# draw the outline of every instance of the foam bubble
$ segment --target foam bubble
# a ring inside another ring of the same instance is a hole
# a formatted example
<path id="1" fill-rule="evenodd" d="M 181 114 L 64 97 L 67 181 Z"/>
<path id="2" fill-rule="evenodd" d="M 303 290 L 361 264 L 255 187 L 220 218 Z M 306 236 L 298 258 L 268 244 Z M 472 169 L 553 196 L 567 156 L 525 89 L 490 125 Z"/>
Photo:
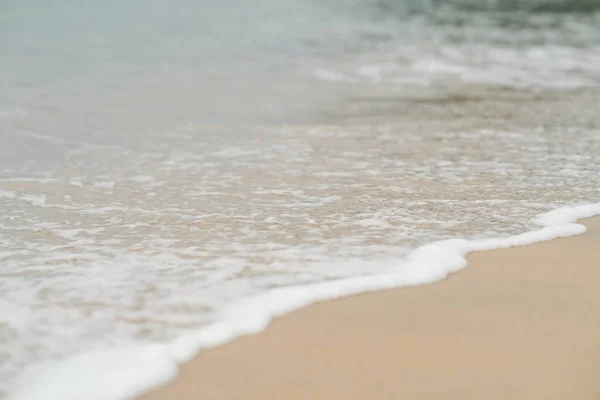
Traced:
<path id="1" fill-rule="evenodd" d="M 357 80 L 345 74 L 327 69 L 320 68 L 314 70 L 314 75 L 319 79 L 324 81 L 337 82 L 353 82 Z"/>

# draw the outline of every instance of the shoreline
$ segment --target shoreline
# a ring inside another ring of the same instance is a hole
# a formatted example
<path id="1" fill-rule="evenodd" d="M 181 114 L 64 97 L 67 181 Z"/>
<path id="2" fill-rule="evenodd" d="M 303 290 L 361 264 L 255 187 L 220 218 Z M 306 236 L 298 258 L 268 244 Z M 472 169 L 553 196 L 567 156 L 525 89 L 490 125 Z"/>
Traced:
<path id="1" fill-rule="evenodd" d="M 596 399 L 600 394 L 600 384 L 595 383 L 595 368 L 600 360 L 600 296 L 595 289 L 600 282 L 600 270 L 594 268 L 600 261 L 593 244 L 600 238 L 600 216 L 582 221 L 589 229 L 587 234 L 523 246 L 470 253 L 468 269 L 436 284 L 400 288 L 356 295 L 314 304 L 277 319 L 261 334 L 242 337 L 229 344 L 204 350 L 190 362 L 182 366 L 179 376 L 172 383 L 140 398 L 149 400 L 208 398 L 212 399 L 327 398 L 416 398 L 423 399 L 484 398 L 493 399 L 516 398 L 539 399 L 561 398 Z"/>
<path id="2" fill-rule="evenodd" d="M 555 209 L 532 220 L 542 228 L 514 236 L 477 240 L 455 239 L 432 243 L 416 249 L 389 274 L 346 279 L 301 287 L 275 289 L 229 307 L 220 321 L 167 343 L 139 344 L 123 348 L 81 353 L 65 359 L 36 365 L 23 373 L 8 399 L 17 400 L 44 398 L 62 400 L 83 398 L 96 391 L 100 400 L 140 398 L 146 400 L 209 398 L 295 398 L 343 396 L 353 398 L 350 393 L 330 393 L 330 389 L 343 388 L 347 382 L 365 382 L 363 375 L 379 364 L 379 357 L 393 362 L 407 358 L 398 348 L 415 352 L 414 340 L 431 336 L 432 329 L 407 337 L 403 329 L 411 325 L 410 318 L 438 313 L 444 330 L 447 314 L 438 309 L 447 305 L 444 296 L 436 302 L 418 297 L 424 294 L 438 296 L 458 281 L 460 296 L 467 298 L 455 311 L 462 318 L 469 307 L 481 305 L 473 296 L 484 287 L 491 287 L 497 292 L 498 281 L 467 283 L 479 264 L 496 266 L 488 271 L 502 272 L 497 261 L 485 261 L 488 257 L 506 252 L 551 254 L 545 262 L 557 263 L 562 258 L 568 264 L 577 256 L 587 264 L 599 262 L 592 243 L 600 234 L 600 217 L 585 220 L 585 224 L 592 228 L 590 234 L 582 235 L 587 229 L 576 221 L 600 215 L 600 203 Z M 312 384 L 313 371 L 297 371 L 302 366 L 318 367 L 323 364 L 331 366 L 319 373 L 327 384 L 316 387 Z M 391 366 L 376 379 L 385 388 L 399 380 L 394 372 L 401 366 Z M 374 349 L 362 352 L 359 360 L 346 358 L 356 349 L 368 344 L 375 345 Z M 272 370 L 255 376 L 254 364 L 258 359 L 263 366 L 275 362 Z M 585 284 L 600 282 L 597 271 L 587 271 L 592 280 L 577 281 L 579 271 L 578 275 L 567 281 Z M 435 337 L 434 343 L 460 341 L 460 335 L 455 332 L 447 337 Z M 565 241 L 584 244 L 582 249 L 555 250 L 564 246 Z M 339 373 L 355 363 L 359 372 L 340 378 Z M 465 267 L 467 255 L 471 266 L 467 271 L 445 280 L 446 276 Z M 512 298 L 512 290 L 508 290 L 496 299 L 501 303 Z M 282 381 L 276 376 L 287 370 L 293 382 Z M 369 318 L 378 318 L 371 325 L 377 329 L 366 329 Z M 394 322 L 395 330 L 384 332 L 390 321 Z M 364 392 L 359 398 L 382 396 Z M 599 300 L 596 309 L 600 309 L 600 296 L 593 294 L 590 299 Z M 258 391 L 254 392 L 246 387 L 250 381 Z M 489 317 L 487 310 L 479 310 L 482 316 Z M 505 286 L 513 285 L 515 281 L 504 281 Z M 321 310 L 335 310 L 320 316 Z M 325 363 L 320 357 L 330 354 Z M 239 393 L 220 392 L 238 389 Z M 540 246 L 547 247 L 548 251 L 539 251 Z M 316 320 L 304 318 L 316 314 Z M 425 369 L 421 377 L 431 375 Z M 444 280 L 438 285 L 425 284 Z M 403 306 L 405 314 L 396 312 Z M 337 353 L 329 350 L 338 345 Z M 557 241 L 551 239 L 573 236 Z"/>

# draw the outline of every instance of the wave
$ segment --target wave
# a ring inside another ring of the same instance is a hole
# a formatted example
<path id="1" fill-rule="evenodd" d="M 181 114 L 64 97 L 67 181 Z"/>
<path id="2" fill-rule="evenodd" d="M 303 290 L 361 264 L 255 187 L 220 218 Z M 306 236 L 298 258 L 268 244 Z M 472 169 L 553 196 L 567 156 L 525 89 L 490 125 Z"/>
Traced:
<path id="1" fill-rule="evenodd" d="M 219 321 L 195 332 L 189 333 L 170 342 L 137 344 L 128 347 L 83 353 L 58 361 L 39 364 L 25 371 L 21 376 L 8 400 L 71 400 L 88 399 L 117 400 L 133 398 L 165 384 L 174 379 L 177 375 L 180 364 L 190 360 L 201 350 L 225 344 L 238 337 L 260 332 L 266 328 L 273 318 L 289 313 L 314 303 L 355 294 L 399 287 L 433 283 L 467 266 L 466 255 L 471 252 L 520 246 L 586 233 L 586 227 L 575 221 L 600 214 L 600 203 L 561 208 L 539 216 L 532 221 L 542 228 L 510 237 L 477 240 L 455 239 L 440 241 L 417 248 L 388 273 L 350 278 L 309 285 L 278 288 L 236 303 L 225 309 Z"/>

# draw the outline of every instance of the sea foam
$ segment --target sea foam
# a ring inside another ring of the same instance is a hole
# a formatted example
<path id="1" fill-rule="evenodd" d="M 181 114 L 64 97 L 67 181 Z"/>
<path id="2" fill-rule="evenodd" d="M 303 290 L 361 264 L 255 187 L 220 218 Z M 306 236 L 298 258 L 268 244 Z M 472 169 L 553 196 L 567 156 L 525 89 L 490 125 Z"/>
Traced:
<path id="1" fill-rule="evenodd" d="M 224 309 L 219 321 L 199 330 L 189 332 L 167 343 L 137 343 L 125 347 L 82 353 L 57 361 L 50 361 L 30 367 L 20 375 L 8 400 L 78 400 L 84 398 L 92 400 L 113 400 L 130 399 L 163 385 L 175 378 L 180 364 L 193 358 L 200 350 L 224 344 L 240 336 L 257 333 L 265 329 L 273 318 L 286 314 L 313 303 L 355 294 L 385 289 L 436 282 L 467 266 L 466 256 L 469 252 L 521 246 L 584 233 L 587 227 L 575 221 L 600 214 L 600 203 L 558 209 L 538 216 L 533 221 L 540 229 L 509 237 L 475 240 L 453 239 L 436 242 L 415 249 L 388 272 L 376 275 L 349 278 L 315 284 L 274 289 L 235 303 Z"/>

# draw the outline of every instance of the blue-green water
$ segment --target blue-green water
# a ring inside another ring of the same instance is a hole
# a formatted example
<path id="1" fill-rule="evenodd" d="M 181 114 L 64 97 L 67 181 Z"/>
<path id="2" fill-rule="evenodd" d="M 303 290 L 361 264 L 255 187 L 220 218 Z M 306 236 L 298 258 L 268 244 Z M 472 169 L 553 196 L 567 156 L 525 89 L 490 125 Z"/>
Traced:
<path id="1" fill-rule="evenodd" d="M 322 1 L 262 0 L 258 1 L 226 0 L 177 1 L 172 4 L 158 1 L 3 1 L 0 10 L 0 77 L 3 87 L 0 101 L 5 113 L 26 103 L 29 108 L 49 106 L 43 88 L 58 87 L 56 102 L 71 101 L 91 111 L 110 102 L 112 107 L 160 107 L 158 99 L 162 91 L 169 93 L 168 103 L 179 106 L 185 118 L 200 114 L 211 122 L 243 115 L 245 120 L 281 113 L 291 119 L 302 102 L 313 102 L 325 94 L 315 84 L 315 79 L 391 86 L 397 89 L 452 84 L 471 83 L 527 87 L 569 87 L 584 86 L 598 81 L 600 21 L 598 0 L 565 1 L 559 0 L 501 1 L 452 0 L 448 1 L 330 0 Z M 121 104 L 114 98 L 93 97 L 100 91 L 104 94 L 126 92 L 135 98 L 126 97 Z M 204 111 L 188 110 L 189 101 L 201 104 Z M 234 96 L 247 105 L 227 104 Z M 276 108 L 293 108 L 293 112 L 284 113 Z M 176 111 L 162 110 L 166 117 Z"/>

